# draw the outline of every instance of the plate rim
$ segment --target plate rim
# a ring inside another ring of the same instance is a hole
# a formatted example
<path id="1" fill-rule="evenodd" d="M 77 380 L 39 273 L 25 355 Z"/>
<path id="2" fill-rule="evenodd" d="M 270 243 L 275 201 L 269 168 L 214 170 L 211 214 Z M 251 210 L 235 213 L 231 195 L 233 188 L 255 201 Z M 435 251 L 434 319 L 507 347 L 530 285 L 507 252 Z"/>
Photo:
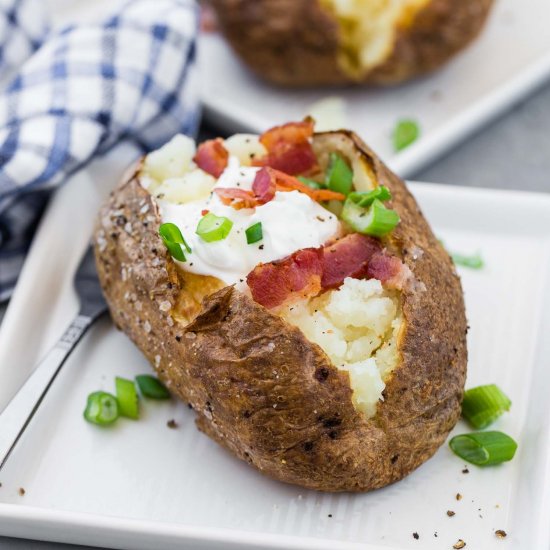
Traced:
<path id="1" fill-rule="evenodd" d="M 123 544 L 125 548 L 142 548 L 139 544 L 150 537 L 155 539 L 155 544 L 166 544 L 166 548 L 170 547 L 170 541 L 206 544 L 213 544 L 212 548 L 223 545 L 227 548 L 278 548 L 292 550 L 328 549 L 335 550 L 386 550 L 387 546 L 376 544 L 259 532 L 215 527 L 196 526 L 167 522 L 135 519 L 67 511 L 59 509 L 0 502 L 0 535 L 91 545 Z M 524 190 L 494 189 L 411 181 L 406 183 L 415 198 L 421 201 L 422 194 L 439 196 L 441 201 L 448 201 L 449 196 L 473 196 L 481 200 L 499 200 L 508 204 L 519 201 L 524 205 L 535 204 L 550 209 L 550 193 Z M 46 238 L 44 221 L 35 239 L 38 243 Z M 550 507 L 550 493 L 545 499 Z M 102 532 L 101 537 L 96 533 L 99 528 Z"/>
<path id="2" fill-rule="evenodd" d="M 387 546 L 375 544 L 309 537 L 293 536 L 225 528 L 202 526 L 190 526 L 178 523 L 135 519 L 50 509 L 18 504 L 0 503 L 0 534 L 4 536 L 24 537 L 28 539 L 29 533 L 21 534 L 28 527 L 44 531 L 33 540 L 43 540 L 100 546 L 106 544 L 96 536 L 99 528 L 102 532 L 102 539 L 109 536 L 128 537 L 117 540 L 125 545 L 116 548 L 141 548 L 140 545 L 125 546 L 140 537 L 141 542 L 148 543 L 144 537 L 154 539 L 157 550 L 171 548 L 170 543 L 177 539 L 181 542 L 225 545 L 226 548 L 300 550 L 387 550 Z M 55 536 L 54 530 L 63 527 L 65 531 L 62 538 Z M 406 550 L 395 546 L 392 550 Z M 158 546 L 159 541 L 168 546 Z M 211 546 L 213 550 L 220 546 Z"/>

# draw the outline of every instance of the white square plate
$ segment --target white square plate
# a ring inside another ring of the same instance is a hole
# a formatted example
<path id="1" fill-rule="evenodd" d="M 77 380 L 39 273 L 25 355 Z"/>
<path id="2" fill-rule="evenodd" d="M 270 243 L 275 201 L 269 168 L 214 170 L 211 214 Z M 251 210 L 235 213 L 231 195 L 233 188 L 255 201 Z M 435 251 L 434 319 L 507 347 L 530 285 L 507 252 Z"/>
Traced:
<path id="1" fill-rule="evenodd" d="M 217 446 L 194 427 L 192 412 L 181 402 L 144 402 L 142 418 L 137 422 L 122 419 L 110 430 L 87 424 L 81 417 L 87 394 L 98 389 L 113 391 L 115 374 L 130 377 L 150 370 L 145 360 L 124 335 L 116 331 L 106 317 L 95 326 L 70 358 L 0 476 L 0 534 L 144 550 L 181 547 L 219 549 L 267 548 L 272 549 L 446 549 L 462 538 L 469 548 L 486 550 L 510 548 L 548 549 L 550 545 L 550 414 L 548 358 L 550 354 L 550 196 L 513 192 L 499 192 L 414 183 L 411 187 L 436 232 L 450 249 L 467 253 L 481 251 L 487 266 L 480 271 L 462 270 L 470 326 L 468 386 L 496 382 L 513 400 L 512 410 L 495 425 L 518 440 L 520 446 L 513 462 L 485 470 L 472 466 L 463 474 L 464 463 L 443 446 L 434 457 L 403 481 L 370 494 L 322 494 L 271 481 Z M 93 180 L 111 186 L 117 174 L 104 170 L 101 178 L 93 165 L 91 175 L 60 190 L 42 226 L 0 332 L 0 411 L 47 346 L 61 332 L 76 308 L 69 280 L 87 239 L 99 196 Z M 173 417 L 180 427 L 168 430 L 166 422 Z M 495 537 L 497 528 L 508 532 L 506 540 Z M 469 429 L 461 423 L 454 433 Z"/>
<path id="2" fill-rule="evenodd" d="M 303 118 L 313 103 L 323 97 L 337 95 L 347 103 L 349 123 L 344 125 L 355 130 L 380 154 L 392 169 L 404 177 L 408 177 L 459 141 L 533 90 L 550 76 L 550 33 L 547 28 L 550 17 L 550 2 L 546 0 L 496 0 L 493 13 L 478 40 L 439 71 L 401 86 L 384 89 L 358 87 L 308 90 L 292 90 L 269 85 L 254 77 L 239 61 L 223 40 L 216 34 L 204 35 L 199 46 L 199 63 L 201 71 L 202 98 L 207 112 L 218 125 L 223 122 L 229 131 L 246 130 L 261 132 L 275 124 Z M 392 149 L 391 133 L 398 120 L 403 117 L 417 119 L 422 131 L 421 139 L 397 155 Z"/>

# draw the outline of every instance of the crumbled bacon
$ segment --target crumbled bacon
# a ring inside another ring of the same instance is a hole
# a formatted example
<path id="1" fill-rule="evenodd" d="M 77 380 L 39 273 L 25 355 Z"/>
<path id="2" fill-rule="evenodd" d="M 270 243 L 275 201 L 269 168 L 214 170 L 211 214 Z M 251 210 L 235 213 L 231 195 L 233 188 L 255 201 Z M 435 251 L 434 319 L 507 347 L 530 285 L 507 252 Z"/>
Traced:
<path id="1" fill-rule="evenodd" d="M 324 189 L 318 190 L 313 189 L 302 183 L 294 177 L 277 170 L 270 167 L 263 167 L 256 174 L 252 187 L 252 191 L 235 188 L 217 188 L 213 190 L 220 198 L 224 204 L 232 206 L 237 209 L 244 208 L 252 208 L 266 203 L 273 199 L 276 191 L 287 192 L 297 190 L 307 195 L 314 200 L 318 202 L 329 200 L 346 200 L 343 194 Z"/>
<path id="2" fill-rule="evenodd" d="M 282 260 L 258 265 L 247 277 L 247 282 L 254 300 L 267 308 L 273 308 L 281 305 L 294 297 L 305 297 L 319 293 L 321 289 L 322 265 L 320 249 L 303 249 Z"/>
<path id="3" fill-rule="evenodd" d="M 252 186 L 252 190 L 260 204 L 264 204 L 270 201 L 274 198 L 276 190 L 276 181 L 271 168 L 264 167 L 257 172 Z"/>
<path id="4" fill-rule="evenodd" d="M 337 200 L 341 201 L 345 200 L 345 195 L 326 189 L 313 189 L 300 181 L 296 178 L 278 170 L 271 168 L 265 168 L 272 174 L 276 184 L 276 189 L 279 191 L 290 191 L 297 190 L 307 195 L 314 200 L 318 202 L 329 200 Z"/>
<path id="5" fill-rule="evenodd" d="M 387 288 L 402 289 L 405 282 L 411 274 L 410 269 L 398 258 L 389 254 L 385 251 L 377 251 L 372 257 L 367 265 L 366 274 L 367 278 L 374 278 L 380 280 Z"/>
<path id="6" fill-rule="evenodd" d="M 382 249 L 381 243 L 374 238 L 356 233 L 346 236 L 323 248 L 323 271 L 322 284 L 323 288 L 335 288 L 341 285 L 346 277 L 359 278 L 365 277 L 368 264 L 372 257 Z"/>
<path id="7" fill-rule="evenodd" d="M 292 175 L 310 173 L 316 170 L 318 166 L 316 157 L 309 140 L 313 134 L 314 124 L 312 120 L 301 122 L 293 122 L 271 128 L 260 136 L 260 141 L 268 152 L 266 157 L 258 160 L 256 164 L 271 167 Z"/>
<path id="8" fill-rule="evenodd" d="M 223 204 L 230 206 L 238 210 L 244 208 L 254 208 L 260 204 L 252 191 L 236 188 L 215 188 L 214 191 Z"/>
<path id="9" fill-rule="evenodd" d="M 227 166 L 228 162 L 229 154 L 223 145 L 223 141 L 220 137 L 215 139 L 208 140 L 200 144 L 193 159 L 199 168 L 217 178 L 220 176 Z"/>
<path id="10" fill-rule="evenodd" d="M 371 237 L 355 233 L 347 235 L 329 245 L 320 248 L 300 250 L 282 260 L 258 265 L 247 277 L 247 282 L 255 301 L 268 308 L 278 307 L 294 299 L 314 296 L 323 290 L 339 287 L 347 277 L 360 278 L 377 278 L 387 287 L 401 289 L 410 274 L 410 269 L 397 258 L 384 251 L 380 242 Z"/>

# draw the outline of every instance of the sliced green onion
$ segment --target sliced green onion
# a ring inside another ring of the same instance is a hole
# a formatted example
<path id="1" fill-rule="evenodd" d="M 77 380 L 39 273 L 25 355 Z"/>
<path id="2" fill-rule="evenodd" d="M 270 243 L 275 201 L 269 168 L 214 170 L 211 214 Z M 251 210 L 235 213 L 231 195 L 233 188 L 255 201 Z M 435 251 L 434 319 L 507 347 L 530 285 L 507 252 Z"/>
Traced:
<path id="1" fill-rule="evenodd" d="M 383 186 L 380 186 L 375 189 L 371 191 L 367 192 L 353 192 L 348 195 L 349 198 L 359 206 L 365 208 L 371 205 L 374 200 L 377 199 L 383 202 L 391 199 L 392 197 L 391 193 L 387 187 Z"/>
<path id="2" fill-rule="evenodd" d="M 455 253 L 452 253 L 451 256 L 455 264 L 473 269 L 479 269 L 483 268 L 484 264 L 483 260 L 479 253 L 474 255 L 469 256 Z"/>
<path id="3" fill-rule="evenodd" d="M 450 440 L 449 444 L 453 452 L 466 461 L 479 466 L 486 466 L 498 464 L 512 459 L 517 449 L 517 444 L 510 436 L 498 431 L 489 431 L 458 435 Z"/>
<path id="4" fill-rule="evenodd" d="M 420 134 L 420 131 L 418 123 L 410 119 L 403 119 L 397 123 L 392 136 L 394 151 L 400 151 L 416 141 Z"/>
<path id="5" fill-rule="evenodd" d="M 263 239 L 263 231 L 261 222 L 257 222 L 246 229 L 245 232 L 248 245 L 249 244 L 253 244 Z"/>
<path id="6" fill-rule="evenodd" d="M 179 261 L 185 262 L 186 258 L 181 246 L 183 244 L 188 253 L 191 253 L 191 249 L 185 240 L 179 228 L 174 223 L 163 223 L 159 229 L 159 234 L 172 257 Z"/>
<path id="7" fill-rule="evenodd" d="M 200 236 L 205 242 L 213 242 L 225 239 L 231 231 L 233 224 L 231 220 L 225 217 L 219 217 L 209 211 L 199 222 L 195 233 Z"/>
<path id="8" fill-rule="evenodd" d="M 353 184 L 353 172 L 346 161 L 339 154 L 332 152 L 329 158 L 329 166 L 326 177 L 326 184 L 329 189 L 343 194 L 347 196 L 351 191 Z"/>
<path id="9" fill-rule="evenodd" d="M 86 407 L 84 411 L 84 418 L 89 422 L 100 425 L 107 425 L 112 423 L 119 417 L 119 409 L 117 399 L 111 394 L 102 391 L 98 391 L 88 395 Z"/>
<path id="10" fill-rule="evenodd" d="M 312 179 L 301 176 L 298 176 L 297 179 L 302 183 L 313 189 L 317 190 L 323 188 L 323 185 L 316 181 Z"/>
<path id="11" fill-rule="evenodd" d="M 137 375 L 136 380 L 137 384 L 142 394 L 146 397 L 159 400 L 164 399 L 170 399 L 170 394 L 166 388 L 158 379 L 153 376 L 149 375 Z"/>
<path id="12" fill-rule="evenodd" d="M 120 416 L 122 416 L 133 419 L 139 419 L 139 406 L 138 395 L 133 381 L 124 378 L 116 377 L 115 380 L 116 393 L 119 409 Z"/>
<path id="13" fill-rule="evenodd" d="M 385 235 L 392 231 L 400 221 L 399 215 L 394 211 L 385 207 L 380 200 L 375 199 L 369 208 L 365 209 L 359 206 L 352 200 L 348 198 L 345 203 L 342 213 L 342 219 L 349 224 L 354 231 L 364 234 L 380 237 Z"/>
<path id="14" fill-rule="evenodd" d="M 494 422 L 504 411 L 509 411 L 511 404 L 510 400 L 495 384 L 490 384 L 469 389 L 465 392 L 462 405 L 462 414 L 467 421 L 476 429 L 484 429 Z"/>

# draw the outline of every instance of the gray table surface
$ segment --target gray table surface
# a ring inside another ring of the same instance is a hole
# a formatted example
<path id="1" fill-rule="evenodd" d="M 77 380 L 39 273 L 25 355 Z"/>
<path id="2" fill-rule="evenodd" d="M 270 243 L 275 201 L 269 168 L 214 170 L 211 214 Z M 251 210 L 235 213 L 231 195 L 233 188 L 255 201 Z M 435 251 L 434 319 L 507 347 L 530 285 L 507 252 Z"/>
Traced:
<path id="1" fill-rule="evenodd" d="M 513 189 L 546 192 L 550 192 L 550 83 L 530 97 L 446 155 L 415 175 L 412 179 L 429 182 L 501 189 Z M 0 550 L 82 550 L 89 547 L 40 542 L 0 537 Z M 6 306 L 0 305 L 0 321 Z"/>

